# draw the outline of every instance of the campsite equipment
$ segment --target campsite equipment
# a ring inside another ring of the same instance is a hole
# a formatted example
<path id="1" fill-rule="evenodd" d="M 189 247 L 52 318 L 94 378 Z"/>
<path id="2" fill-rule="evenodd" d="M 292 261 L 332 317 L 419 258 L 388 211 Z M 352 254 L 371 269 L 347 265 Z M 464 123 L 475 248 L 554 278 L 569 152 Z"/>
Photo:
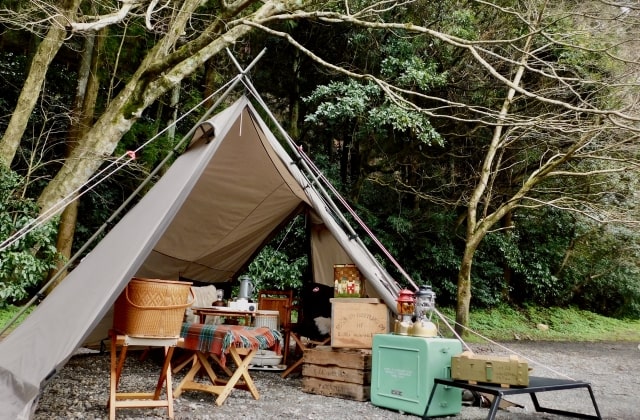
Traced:
<path id="1" fill-rule="evenodd" d="M 455 339 L 415 337 L 390 334 L 376 334 L 373 339 L 372 358 L 371 401 L 374 405 L 423 416 L 433 385 L 434 378 L 451 378 L 451 357 L 462 352 L 462 343 Z M 427 415 L 431 416 L 457 415 L 461 411 L 462 393 L 459 389 L 438 387 L 432 401 Z"/>
<path id="2" fill-rule="evenodd" d="M 427 337 L 435 337 L 437 334 L 437 327 L 431 320 L 433 314 L 435 310 L 435 295 L 430 286 L 426 285 L 420 287 L 416 295 L 415 313 L 416 319 L 408 335 Z"/>
<path id="3" fill-rule="evenodd" d="M 505 356 L 498 356 L 476 355 L 468 351 L 462 353 L 453 357 L 451 367 L 451 378 L 458 380 L 464 380 L 476 382 L 504 385 L 525 386 L 529 386 L 529 370 L 527 360 L 521 360 L 517 355 Z"/>
<path id="4" fill-rule="evenodd" d="M 293 322 L 293 312 L 298 309 L 294 304 L 294 293 L 291 288 L 286 290 L 260 290 L 258 294 L 258 311 L 255 322 L 256 326 L 268 326 L 271 328 L 280 330 L 283 338 L 283 364 L 287 365 L 288 354 L 290 349 L 291 333 Z"/>
<path id="5" fill-rule="evenodd" d="M 389 333 L 389 310 L 385 304 L 381 303 L 379 299 L 371 298 L 330 298 L 332 307 L 331 322 L 331 346 L 335 348 L 360 348 L 362 349 L 371 348 L 374 334 Z"/>
<path id="6" fill-rule="evenodd" d="M 335 349 L 329 346 L 318 346 L 305 352 L 305 361 L 302 368 L 302 391 L 309 393 L 359 401 L 369 401 L 371 386 L 371 349 Z"/>
<path id="7" fill-rule="evenodd" d="M 362 222 L 309 158 L 278 123 L 252 85 L 246 69 L 240 69 L 240 74 L 193 128 L 147 178 L 156 181 L 151 188 L 143 184 L 119 210 L 121 218 L 110 217 L 103 226 L 110 229 L 54 290 L 0 344 L 0 372 L 6 376 L 0 383 L 0 405 L 6 418 L 26 417 L 36 405 L 40 391 L 81 345 L 99 346 L 112 326 L 113 304 L 132 277 L 170 279 L 197 279 L 199 283 L 213 284 L 227 282 L 241 273 L 265 244 L 297 216 L 305 217 L 309 225 L 309 264 L 312 269 L 308 280 L 328 285 L 333 295 L 333 263 L 354 263 L 367 281 L 367 295 L 380 299 L 395 312 L 395 300 L 399 289 L 398 284 L 367 247 L 349 221 Z M 240 83 L 251 98 L 243 96 L 215 116 L 211 115 Z M 365 231 L 401 274 L 405 272 L 370 231 Z M 278 134 L 274 134 L 260 115 L 266 115 Z M 141 191 L 145 194 L 133 206 Z"/>
<path id="8" fill-rule="evenodd" d="M 398 317 L 395 322 L 394 327 L 394 333 L 402 335 L 407 335 L 412 326 L 412 317 L 415 311 L 415 302 L 414 293 L 408 289 L 404 289 L 399 292 L 397 300 L 396 299 Z"/>
<path id="9" fill-rule="evenodd" d="M 275 310 L 258 310 L 255 317 L 254 327 L 267 327 L 273 329 L 280 330 L 279 317 L 279 311 Z"/>
<path id="10" fill-rule="evenodd" d="M 109 412 L 109 420 L 116 420 L 116 410 L 122 408 L 166 408 L 169 419 L 173 418 L 173 403 L 171 371 L 171 359 L 179 338 L 135 337 L 117 334 L 113 329 L 109 333 L 111 343 L 110 348 L 110 381 L 108 408 Z M 130 383 L 125 386 L 119 386 L 123 375 L 130 379 L 133 374 L 122 375 L 124 367 L 129 365 L 125 363 L 129 346 L 140 346 L 144 348 L 163 347 L 165 355 L 160 374 L 154 392 L 132 391 L 135 384 Z M 122 388 L 128 390 L 123 393 Z M 160 398 L 164 394 L 164 399 Z"/>
<path id="11" fill-rule="evenodd" d="M 220 289 L 217 289 L 216 292 L 216 300 L 211 303 L 212 306 L 226 306 L 225 302 L 224 301 L 224 290 Z"/>
<path id="12" fill-rule="evenodd" d="M 238 297 L 239 300 L 243 299 L 250 300 L 253 293 L 255 289 L 250 277 L 248 275 L 244 275 L 239 277 L 240 285 Z"/>
<path id="13" fill-rule="evenodd" d="M 258 350 L 258 351 L 253 358 L 250 365 L 257 366 L 277 366 L 281 364 L 283 357 L 282 355 L 278 355 L 275 351 L 271 350 Z"/>
<path id="14" fill-rule="evenodd" d="M 189 299 L 192 283 L 188 282 L 151 279 L 133 278 L 128 284 L 115 302 L 113 328 L 118 332 L 133 337 L 153 337 L 172 338 L 180 336 L 180 329 L 183 321 L 186 308 L 192 305 L 195 298 Z"/>

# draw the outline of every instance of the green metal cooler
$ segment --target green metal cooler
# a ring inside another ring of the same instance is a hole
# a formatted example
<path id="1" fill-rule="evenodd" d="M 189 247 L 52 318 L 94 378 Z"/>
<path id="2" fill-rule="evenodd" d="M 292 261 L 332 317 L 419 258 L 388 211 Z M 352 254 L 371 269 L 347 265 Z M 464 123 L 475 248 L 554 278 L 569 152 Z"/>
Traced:
<path id="1" fill-rule="evenodd" d="M 373 336 L 372 353 L 371 401 L 374 405 L 422 416 L 432 389 L 434 378 L 451 378 L 451 357 L 462 352 L 462 343 L 457 339 L 429 338 L 391 334 L 377 334 Z M 462 390 L 440 386 L 436 390 L 428 412 L 429 416 L 457 415 L 461 409 Z"/>

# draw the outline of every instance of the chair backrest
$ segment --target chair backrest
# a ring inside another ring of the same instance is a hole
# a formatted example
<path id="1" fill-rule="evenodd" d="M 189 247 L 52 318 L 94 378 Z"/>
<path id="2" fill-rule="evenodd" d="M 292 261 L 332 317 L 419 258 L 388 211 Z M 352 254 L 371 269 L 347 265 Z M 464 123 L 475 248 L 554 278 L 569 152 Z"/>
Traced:
<path id="1" fill-rule="evenodd" d="M 192 285 L 191 289 L 194 298 L 193 307 L 204 307 L 211 306 L 213 302 L 217 300 L 217 288 L 213 285 L 198 287 Z M 185 312 L 185 321 L 190 322 L 199 322 L 199 317 L 194 315 L 191 308 L 187 308 Z M 206 323 L 214 323 L 215 318 L 207 315 L 206 319 Z"/>
<path id="2" fill-rule="evenodd" d="M 293 306 L 293 290 L 261 290 L 258 294 L 258 310 L 278 311 L 279 315 L 279 327 L 285 329 L 289 327 L 291 323 L 291 313 Z"/>

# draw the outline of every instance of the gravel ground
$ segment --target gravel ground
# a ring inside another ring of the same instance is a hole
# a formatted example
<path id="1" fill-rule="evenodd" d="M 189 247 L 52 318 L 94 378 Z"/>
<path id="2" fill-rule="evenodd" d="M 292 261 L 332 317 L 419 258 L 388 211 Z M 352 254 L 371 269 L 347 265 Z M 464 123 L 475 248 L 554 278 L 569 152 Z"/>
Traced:
<path id="1" fill-rule="evenodd" d="M 522 342 L 503 344 L 509 349 L 528 359 L 532 375 L 554 377 L 568 376 L 574 379 L 591 382 L 601 414 L 606 419 L 640 419 L 640 406 L 637 395 L 640 388 L 640 346 L 636 343 L 618 342 L 594 343 Z M 246 419 L 379 419 L 389 420 L 419 418 L 415 416 L 375 406 L 368 402 L 360 402 L 305 393 L 301 390 L 301 374 L 295 373 L 283 380 L 277 372 L 250 371 L 260 393 L 260 400 L 254 400 L 249 393 L 241 390 L 234 390 L 222 406 L 215 406 L 213 395 L 201 392 L 187 392 L 174 401 L 175 419 L 212 419 L 223 418 Z M 107 419 L 106 402 L 108 398 L 109 364 L 108 354 L 83 352 L 73 356 L 61 372 L 45 388 L 34 419 Z M 129 352 L 120 388 L 126 392 L 131 385 L 137 391 L 153 389 L 159 369 L 159 357 L 153 356 L 142 362 L 137 359 L 135 352 Z M 587 390 L 581 389 L 538 394 L 542 404 L 556 408 L 594 414 Z M 524 409 L 512 407 L 498 412 L 497 419 L 559 419 L 564 417 L 549 414 L 535 413 L 529 397 L 522 395 L 507 398 L 511 401 L 526 405 Z M 118 409 L 117 419 L 154 419 L 167 418 L 165 409 Z M 459 419 L 485 419 L 489 409 L 463 406 L 461 413 L 451 418 Z M 507 354 L 501 345 L 471 345 L 476 353 L 499 355 Z M 185 374 L 184 370 L 174 375 L 174 387 Z"/>

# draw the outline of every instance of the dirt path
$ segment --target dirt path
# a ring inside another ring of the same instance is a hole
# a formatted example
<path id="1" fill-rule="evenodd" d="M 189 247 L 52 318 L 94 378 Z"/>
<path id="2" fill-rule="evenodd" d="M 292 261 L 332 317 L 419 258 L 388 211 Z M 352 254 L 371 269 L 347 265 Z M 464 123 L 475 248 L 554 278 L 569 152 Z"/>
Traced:
<path id="1" fill-rule="evenodd" d="M 531 375 L 547 377 L 569 377 L 573 379 L 586 381 L 591 383 L 602 417 L 608 419 L 640 419 L 640 401 L 638 397 L 640 390 L 640 349 L 637 343 L 614 342 L 594 343 L 534 342 L 518 342 L 505 344 L 510 349 L 537 363 L 530 362 Z M 568 390 L 540 394 L 541 404 L 561 409 L 594 414 L 587 390 Z M 497 418 L 507 418 L 512 419 L 523 418 L 524 413 L 530 413 L 535 410 L 528 395 L 510 397 L 511 400 L 525 405 L 526 410 L 515 410 L 513 415 L 502 414 Z M 498 354 L 506 354 L 504 350 L 496 345 L 476 346 L 475 351 L 479 353 Z M 563 418 L 559 416 L 536 414 L 531 418 Z"/>
<path id="2" fill-rule="evenodd" d="M 531 375 L 553 377 L 564 375 L 591 383 L 603 418 L 631 420 L 640 419 L 640 350 L 637 343 L 569 343 L 547 342 L 519 342 L 505 344 L 508 348 L 530 359 Z M 252 375 L 261 394 L 259 401 L 252 399 L 249 393 L 236 389 L 221 407 L 215 406 L 212 395 L 196 392 L 186 393 L 175 401 L 175 419 L 212 419 L 223 418 L 246 419 L 310 419 L 327 420 L 332 419 L 403 420 L 420 418 L 375 406 L 368 402 L 359 402 L 304 393 L 301 389 L 301 379 L 298 374 L 282 380 L 277 373 L 253 371 Z M 106 404 L 108 397 L 109 359 L 106 355 L 75 356 L 44 390 L 35 419 L 102 419 L 107 417 Z M 542 404 L 560 409 L 593 414 L 593 408 L 586 390 L 574 391 L 570 390 L 539 394 Z M 525 405 L 525 409 L 512 409 L 499 412 L 497 419 L 559 419 L 564 417 L 533 412 L 533 406 L 528 396 L 515 396 L 508 399 Z M 151 360 L 134 364 L 136 386 L 139 391 L 152 386 L 157 379 L 158 365 Z M 156 410 L 118 410 L 118 419 L 166 419 L 166 411 Z M 462 412 L 453 419 L 485 419 L 488 413 L 487 408 L 463 407 Z M 473 345 L 475 352 L 502 356 L 506 352 L 496 345 Z M 176 384 L 184 373 L 178 373 L 173 380 Z M 549 371 L 543 365 L 554 370 Z"/>

